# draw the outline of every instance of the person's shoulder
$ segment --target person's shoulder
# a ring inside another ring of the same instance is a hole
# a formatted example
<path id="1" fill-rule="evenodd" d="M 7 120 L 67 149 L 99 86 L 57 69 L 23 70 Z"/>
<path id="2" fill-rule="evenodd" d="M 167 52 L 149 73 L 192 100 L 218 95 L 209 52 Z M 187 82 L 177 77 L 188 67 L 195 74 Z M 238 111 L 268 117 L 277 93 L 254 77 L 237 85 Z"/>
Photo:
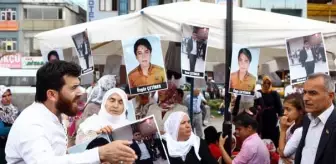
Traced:
<path id="1" fill-rule="evenodd" d="M 152 67 L 153 71 L 164 71 L 164 68 L 158 65 L 152 64 Z"/>
<path id="2" fill-rule="evenodd" d="M 129 78 L 135 76 L 137 76 L 139 73 L 139 66 L 138 66 L 131 71 L 130 71 L 129 75 L 128 73 Z"/>
<path id="3" fill-rule="evenodd" d="M 252 74 L 249 72 L 248 71 L 248 76 L 249 80 L 251 80 L 256 81 L 256 77 Z"/>
<path id="4" fill-rule="evenodd" d="M 238 71 L 234 72 L 232 72 L 230 76 L 232 77 L 233 76 L 237 76 L 238 75 Z"/>

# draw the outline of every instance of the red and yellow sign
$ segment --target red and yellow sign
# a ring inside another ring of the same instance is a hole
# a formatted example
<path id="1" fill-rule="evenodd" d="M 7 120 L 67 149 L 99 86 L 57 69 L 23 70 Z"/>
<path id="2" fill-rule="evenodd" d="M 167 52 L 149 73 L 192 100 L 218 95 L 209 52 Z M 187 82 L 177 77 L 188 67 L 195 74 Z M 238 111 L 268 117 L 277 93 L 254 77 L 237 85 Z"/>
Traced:
<path id="1" fill-rule="evenodd" d="M 9 20 L 3 20 L 5 21 L 0 21 L 0 31 L 18 31 L 19 28 L 18 23 L 19 22 L 11 20 L 7 21 Z"/>

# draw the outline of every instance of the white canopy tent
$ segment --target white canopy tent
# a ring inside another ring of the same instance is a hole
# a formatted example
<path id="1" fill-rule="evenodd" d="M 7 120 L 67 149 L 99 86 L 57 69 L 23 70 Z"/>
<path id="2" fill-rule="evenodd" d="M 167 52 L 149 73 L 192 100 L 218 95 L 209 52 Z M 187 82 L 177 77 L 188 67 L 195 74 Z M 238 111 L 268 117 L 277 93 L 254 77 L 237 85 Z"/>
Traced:
<path id="1" fill-rule="evenodd" d="M 197 2 L 180 2 L 163 5 L 148 7 L 140 11 L 126 15 L 104 19 L 96 21 L 66 27 L 41 33 L 35 36 L 35 50 L 41 47 L 52 48 L 69 48 L 74 46 L 71 36 L 88 28 L 89 37 L 92 44 L 97 44 L 112 41 L 116 41 L 105 45 L 93 52 L 99 56 L 101 50 L 109 55 L 122 55 L 120 40 L 138 36 L 154 34 L 160 35 L 162 40 L 179 42 L 181 39 L 181 24 L 186 23 L 201 26 L 205 26 L 210 28 L 208 44 L 209 48 L 207 62 L 225 62 L 224 54 L 225 32 L 226 6 L 209 3 Z M 280 56 L 285 56 L 285 38 L 306 35 L 318 32 L 323 32 L 328 49 L 332 47 L 329 42 L 330 38 L 336 35 L 336 25 L 307 19 L 245 8 L 233 7 L 233 42 L 252 47 L 262 47 L 260 64 Z M 164 54 L 167 49 L 163 48 Z M 167 47 L 165 42 L 162 44 Z"/>

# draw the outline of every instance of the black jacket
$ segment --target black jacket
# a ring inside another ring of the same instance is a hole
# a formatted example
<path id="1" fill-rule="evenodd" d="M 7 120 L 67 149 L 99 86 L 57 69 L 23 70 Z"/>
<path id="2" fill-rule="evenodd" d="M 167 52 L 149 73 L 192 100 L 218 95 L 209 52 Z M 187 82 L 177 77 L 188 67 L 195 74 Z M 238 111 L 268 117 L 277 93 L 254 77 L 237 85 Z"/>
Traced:
<path id="1" fill-rule="evenodd" d="M 141 152 L 140 148 L 135 140 L 133 140 L 133 142 L 130 146 L 135 152 L 138 158 L 137 157 L 136 163 L 139 162 L 141 155 L 142 152 Z M 150 155 L 150 159 L 153 159 L 153 155 L 152 157 L 153 153 L 151 149 L 150 149 L 148 145 L 144 142 L 148 151 Z"/>
<path id="2" fill-rule="evenodd" d="M 315 159 L 314 164 L 336 164 L 336 110 L 335 108 L 329 117 L 322 132 L 317 151 Z M 310 119 L 306 115 L 303 121 L 303 126 L 302 137 L 296 152 L 295 160 L 295 164 L 300 164 L 301 162 L 301 158 L 305 158 L 306 157 L 302 157 L 302 152 L 303 148 L 305 145 L 305 140 L 308 130 L 308 128 L 310 124 Z"/>
<path id="3" fill-rule="evenodd" d="M 205 141 L 201 139 L 200 142 L 200 146 L 198 154 L 199 154 L 201 158 L 200 162 L 198 159 L 195 153 L 194 148 L 191 148 L 189 152 L 186 157 L 185 161 L 183 161 L 181 157 L 170 157 L 169 154 L 166 141 L 163 139 L 162 141 L 164 145 L 166 150 L 167 150 L 167 154 L 169 158 L 170 163 L 173 164 L 218 164 L 218 163 L 215 158 L 211 155 L 208 146 Z"/>

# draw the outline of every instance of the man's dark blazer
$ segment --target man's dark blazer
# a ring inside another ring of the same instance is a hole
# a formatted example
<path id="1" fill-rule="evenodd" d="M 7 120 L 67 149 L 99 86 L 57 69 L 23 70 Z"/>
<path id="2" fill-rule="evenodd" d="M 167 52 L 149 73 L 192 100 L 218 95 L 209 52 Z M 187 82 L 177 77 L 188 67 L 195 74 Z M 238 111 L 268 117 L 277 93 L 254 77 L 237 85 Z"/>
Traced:
<path id="1" fill-rule="evenodd" d="M 322 132 L 317 151 L 315 159 L 314 164 L 336 164 L 336 110 L 335 108 L 329 117 Z M 306 117 L 305 115 L 303 122 L 303 128 L 302 137 L 296 152 L 295 160 L 295 164 L 300 164 L 301 160 L 301 158 L 305 158 L 306 157 L 302 157 L 302 151 L 305 144 L 305 140 L 308 130 L 310 124 L 310 120 L 307 115 Z"/>
<path id="2" fill-rule="evenodd" d="M 133 142 L 130 146 L 135 152 L 138 158 L 137 158 L 136 162 L 138 162 L 140 160 L 141 154 L 142 153 L 140 149 L 140 148 L 135 140 L 133 140 Z M 150 149 L 148 145 L 144 142 L 148 151 L 150 155 L 150 159 L 153 159 L 153 155 L 152 157 L 153 153 L 151 149 Z"/>
<path id="3" fill-rule="evenodd" d="M 304 66 L 308 56 L 306 51 L 304 47 L 300 52 L 300 61 L 302 64 Z M 313 48 L 311 48 L 312 56 L 313 54 L 314 61 L 316 61 L 316 56 L 315 52 Z"/>
<path id="4" fill-rule="evenodd" d="M 188 38 L 187 47 L 187 51 L 188 57 L 193 49 L 193 40 L 191 37 L 189 40 Z M 195 53 L 194 55 L 196 55 Z"/>

